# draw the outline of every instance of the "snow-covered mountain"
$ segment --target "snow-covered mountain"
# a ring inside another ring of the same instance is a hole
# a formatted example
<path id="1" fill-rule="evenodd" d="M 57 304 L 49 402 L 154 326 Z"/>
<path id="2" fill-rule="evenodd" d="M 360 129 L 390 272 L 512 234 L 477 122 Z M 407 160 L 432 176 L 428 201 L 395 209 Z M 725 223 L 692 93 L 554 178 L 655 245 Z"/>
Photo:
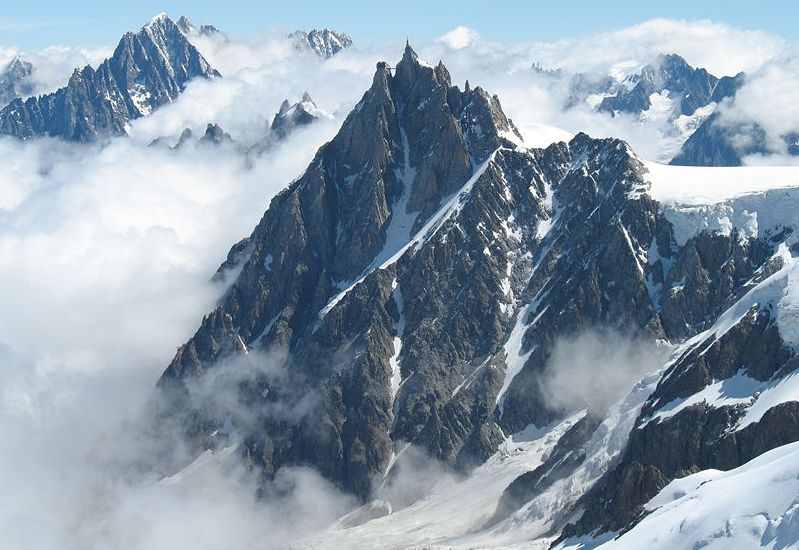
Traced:
<path id="1" fill-rule="evenodd" d="M 704 502 L 742 478 L 770 482 L 761 463 L 787 470 L 793 447 L 768 452 L 799 440 L 799 388 L 794 381 L 799 349 L 797 276 L 799 171 L 795 168 L 696 169 L 645 163 L 622 141 L 581 135 L 539 150 L 526 147 L 496 97 L 479 87 L 455 87 L 444 64 L 428 65 L 408 45 L 396 69 L 379 62 L 372 83 L 334 138 L 320 149 L 304 173 L 273 200 L 251 235 L 234 245 L 216 277 L 231 284 L 216 309 L 203 318 L 195 335 L 181 347 L 161 377 L 152 413 L 161 433 L 178 434 L 190 442 L 196 456 L 233 444 L 259 480 L 252 490 L 269 495 L 274 476 L 283 466 L 309 466 L 365 504 L 301 546 L 363 548 L 443 547 L 594 547 L 624 532 L 631 548 L 652 534 L 646 523 L 661 515 L 664 529 L 691 512 L 690 494 Z M 768 543 L 790 532 L 792 502 L 730 507 L 730 515 L 777 514 L 721 533 L 721 542 L 756 525 Z M 460 477 L 434 476 L 426 494 L 412 497 L 395 489 L 421 473 L 418 457 Z M 675 113 L 695 108 L 686 90 Z M 718 515 L 709 514 L 706 526 L 718 525 Z M 715 478 L 721 488 L 699 485 Z M 709 74 L 689 72 L 709 84 Z"/>
<path id="2" fill-rule="evenodd" d="M 310 124 L 322 118 L 330 118 L 331 115 L 320 109 L 306 91 L 301 100 L 291 105 L 287 99 L 282 103 L 269 128 L 280 138 L 284 137 L 298 126 L 302 126 Z"/>
<path id="3" fill-rule="evenodd" d="M 75 70 L 66 86 L 53 93 L 26 99 L 16 99 L 0 111 L 0 133 L 25 139 L 37 136 L 52 136 L 74 141 L 90 141 L 100 136 L 125 134 L 131 121 L 149 114 L 159 107 L 176 99 L 192 78 L 212 78 L 220 76 L 187 39 L 175 23 L 164 13 L 154 18 L 138 32 L 125 34 L 111 57 L 94 69 L 90 66 Z"/>
<path id="4" fill-rule="evenodd" d="M 613 82 L 608 89 L 591 96 L 590 101 L 596 104 L 598 110 L 613 113 L 626 112 L 640 115 L 652 111 L 662 112 L 672 120 L 680 116 L 692 116 L 698 109 L 705 108 L 711 104 L 717 104 L 724 99 L 732 96 L 741 84 L 743 74 L 732 77 L 717 78 L 704 69 L 692 67 L 678 54 L 661 55 L 654 63 L 645 65 L 627 75 L 619 82 Z"/>
<path id="5" fill-rule="evenodd" d="M 329 29 L 314 29 L 309 32 L 299 30 L 290 34 L 289 38 L 298 49 L 311 51 L 323 59 L 327 59 L 347 48 L 352 46 L 353 42 L 348 34 Z"/>
<path id="6" fill-rule="evenodd" d="M 706 129 L 699 131 L 714 114 L 721 102 L 733 97 L 744 82 L 745 75 L 741 73 L 734 76 L 716 77 L 705 69 L 692 67 L 679 54 L 659 55 L 654 62 L 631 68 L 627 67 L 615 67 L 609 75 L 576 74 L 569 77 L 569 91 L 566 105 L 571 106 L 578 102 L 584 102 L 597 111 L 609 113 L 613 117 L 624 115 L 637 118 L 640 124 L 662 126 L 666 145 L 662 160 L 667 161 L 685 155 L 681 149 L 696 132 L 700 136 Z M 534 64 L 534 71 L 554 77 L 564 77 L 561 71 L 546 71 Z M 708 161 L 692 163 L 702 165 L 715 165 Z"/>

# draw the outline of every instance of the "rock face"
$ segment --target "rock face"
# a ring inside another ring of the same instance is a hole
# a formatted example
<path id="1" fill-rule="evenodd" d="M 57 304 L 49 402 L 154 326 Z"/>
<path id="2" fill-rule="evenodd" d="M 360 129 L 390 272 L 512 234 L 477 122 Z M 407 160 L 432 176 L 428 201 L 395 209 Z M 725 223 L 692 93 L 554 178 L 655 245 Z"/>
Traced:
<path id="1" fill-rule="evenodd" d="M 173 101 L 194 77 L 211 78 L 220 76 L 188 41 L 175 23 L 162 13 L 137 33 L 127 33 L 121 40 L 112 57 L 104 61 L 96 70 L 89 66 L 74 72 L 67 86 L 51 94 L 24 100 L 18 98 L 0 111 L 0 133 L 25 139 L 37 136 L 48 136 L 83 142 L 90 141 L 100 136 L 124 134 L 130 121 L 147 115 L 160 106 Z"/>
<path id="2" fill-rule="evenodd" d="M 4 105 L 16 98 L 30 95 L 33 91 L 33 85 L 30 79 L 33 69 L 33 65 L 29 62 L 16 55 L 0 74 L 0 104 Z"/>
<path id="3" fill-rule="evenodd" d="M 309 32 L 301 31 L 296 31 L 290 34 L 289 38 L 299 50 L 311 50 L 321 58 L 326 59 L 353 45 L 353 41 L 348 34 L 328 29 L 314 29 Z"/>
<path id="4" fill-rule="evenodd" d="M 545 426 L 565 415 L 543 388 L 555 343 L 594 326 L 609 327 L 642 339 L 684 342 L 655 390 L 640 399 L 628 445 L 597 484 L 581 498 L 563 502 L 560 518 L 581 518 L 564 530 L 566 535 L 624 528 L 637 518 L 643 504 L 670 479 L 704 467 L 732 467 L 775 446 L 799 438 L 795 403 L 770 407 L 760 419 L 742 424 L 751 397 L 720 406 L 690 401 L 710 385 L 742 375 L 763 386 L 788 376 L 797 359 L 775 324 L 775 286 L 793 260 L 786 243 L 790 230 L 760 236 L 702 231 L 679 243 L 663 207 L 649 196 L 646 169 L 623 141 L 579 135 L 544 149 L 526 149 L 498 101 L 482 89 L 452 86 L 447 68 L 425 64 L 408 45 L 395 70 L 379 62 L 372 84 L 334 138 L 321 148 L 303 175 L 275 198 L 251 235 L 234 246 L 216 276 L 232 283 L 224 297 L 163 373 L 159 383 L 160 417 L 176 423 L 198 451 L 213 446 L 218 429 L 232 426 L 248 464 L 261 474 L 262 489 L 281 466 L 309 464 L 344 489 L 366 499 L 372 496 L 408 442 L 453 468 L 466 471 L 484 462 L 507 436 L 531 425 Z M 511 483 L 493 519 L 498 522 L 567 477 L 589 457 L 587 444 L 598 429 L 601 411 L 573 424 L 541 466 Z M 570 403 L 570 414 L 587 405 Z"/>
<path id="5" fill-rule="evenodd" d="M 271 408 L 274 400 L 292 411 L 306 401 L 305 395 L 318 395 L 309 411 L 282 423 L 266 414 L 256 422 L 259 428 L 246 435 L 248 452 L 267 474 L 288 463 L 312 463 L 327 476 L 365 497 L 390 460 L 394 439 L 419 440 L 453 461 L 472 430 L 459 435 L 441 433 L 438 414 L 443 396 L 450 394 L 461 381 L 475 352 L 488 353 L 492 337 L 479 344 L 479 349 L 458 350 L 443 339 L 426 354 L 412 350 L 401 369 L 394 367 L 395 338 L 419 339 L 431 331 L 443 335 L 444 327 L 431 326 L 425 309 L 435 305 L 424 294 L 401 305 L 404 281 L 414 286 L 439 279 L 427 256 L 407 251 L 410 240 L 445 222 L 442 208 L 455 212 L 456 193 L 483 173 L 482 186 L 502 183 L 501 166 L 505 166 L 520 188 L 528 184 L 512 174 L 511 168 L 533 173 L 525 155 L 515 154 L 507 135 L 518 141 L 497 100 L 478 87 L 464 92 L 452 86 L 446 68 L 425 66 L 409 47 L 394 73 L 380 63 L 372 85 L 336 137 L 320 150 L 304 176 L 275 198 L 251 237 L 236 247 L 226 265 L 242 270 L 219 308 L 232 319 L 234 330 L 225 337 L 231 346 L 239 337 L 249 349 L 284 349 L 289 351 L 279 370 L 302 382 L 303 391 L 269 377 L 256 383 L 269 388 L 264 403 L 250 406 Z M 184 368 L 185 352 L 164 372 L 161 387 L 185 384 L 185 373 L 212 368 L 214 356 L 193 353 L 193 364 Z M 508 299 L 482 290 L 485 281 L 475 273 L 476 307 Z M 473 260 L 459 255 L 454 247 L 447 253 L 453 269 L 470 273 Z M 479 327 L 464 310 L 451 321 L 472 335 Z M 504 324 L 510 322 L 497 303 L 483 314 Z M 484 242 L 473 252 L 485 270 L 495 269 L 483 253 Z M 458 291 L 447 287 L 436 298 L 437 308 L 447 308 L 444 298 Z M 426 378 L 435 384 L 423 396 L 415 393 Z M 441 380 L 440 365 L 455 360 L 451 373 Z M 398 393 L 398 378 L 411 376 L 415 377 Z M 482 416 L 489 416 L 494 404 L 488 402 Z M 479 449 L 479 429 L 472 445 Z M 401 267 L 393 256 L 406 258 Z"/>
<path id="6" fill-rule="evenodd" d="M 728 470 L 739 466 L 773 448 L 799 440 L 799 402 L 786 402 L 777 404 L 751 424 L 739 425 L 748 407 L 756 403 L 760 393 L 744 394 L 740 403 L 713 406 L 704 401 L 686 405 L 673 415 L 658 419 L 658 413 L 720 381 L 734 381 L 742 378 L 765 382 L 789 376 L 799 365 L 799 358 L 782 342 L 768 306 L 763 308 L 754 303 L 752 308 L 725 334 L 708 338 L 689 348 L 667 372 L 642 410 L 621 461 L 584 499 L 585 513 L 576 524 L 567 528 L 567 534 L 623 530 L 639 519 L 645 504 L 673 479 L 706 469 Z"/>

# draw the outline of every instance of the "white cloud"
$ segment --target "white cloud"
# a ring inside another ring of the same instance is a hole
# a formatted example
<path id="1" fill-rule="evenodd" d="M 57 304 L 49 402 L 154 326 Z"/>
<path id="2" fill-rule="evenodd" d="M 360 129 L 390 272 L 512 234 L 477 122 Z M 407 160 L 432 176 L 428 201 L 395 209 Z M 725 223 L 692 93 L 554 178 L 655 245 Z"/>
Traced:
<path id="1" fill-rule="evenodd" d="M 439 37 L 437 40 L 443 43 L 453 49 L 461 49 L 473 44 L 479 40 L 479 34 L 473 29 L 463 26 L 459 26 Z"/>
<path id="2" fill-rule="evenodd" d="M 541 387 L 542 393 L 554 409 L 572 412 L 585 407 L 594 412 L 601 415 L 629 391 L 631 387 L 645 376 L 661 368 L 668 357 L 668 349 L 646 340 L 629 336 L 609 329 L 594 329 L 584 331 L 571 337 L 563 337 L 556 341 L 546 368 Z"/>
<path id="3" fill-rule="evenodd" d="M 766 132 L 766 146 L 769 151 L 775 153 L 772 163 L 795 163 L 795 159 L 786 158 L 787 146 L 784 137 L 790 134 L 799 132 L 799 103 L 795 100 L 799 88 L 799 54 L 795 52 L 785 52 L 784 54 L 748 76 L 744 84 L 737 93 L 733 101 L 724 102 L 720 109 L 722 123 L 732 128 L 742 125 L 747 126 L 754 122 Z M 747 159 L 754 163 L 763 163 L 763 156 Z"/>

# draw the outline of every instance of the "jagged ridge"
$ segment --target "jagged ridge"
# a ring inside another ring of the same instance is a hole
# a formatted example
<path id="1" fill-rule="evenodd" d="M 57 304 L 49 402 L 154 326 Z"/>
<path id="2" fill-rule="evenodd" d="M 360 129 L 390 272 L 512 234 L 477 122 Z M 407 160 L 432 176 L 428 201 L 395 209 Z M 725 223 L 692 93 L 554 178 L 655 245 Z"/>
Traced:
<path id="1" fill-rule="evenodd" d="M 177 98 L 191 79 L 196 77 L 211 78 L 220 76 L 188 41 L 175 23 L 164 14 L 160 14 L 138 32 L 125 34 L 111 57 L 103 62 L 96 70 L 89 66 L 74 72 L 66 87 L 53 93 L 24 100 L 18 98 L 0 111 L 0 133 L 25 139 L 37 136 L 50 136 L 74 141 L 87 142 L 103 135 L 121 135 L 126 133 L 129 122 L 149 114 L 155 109 Z"/>

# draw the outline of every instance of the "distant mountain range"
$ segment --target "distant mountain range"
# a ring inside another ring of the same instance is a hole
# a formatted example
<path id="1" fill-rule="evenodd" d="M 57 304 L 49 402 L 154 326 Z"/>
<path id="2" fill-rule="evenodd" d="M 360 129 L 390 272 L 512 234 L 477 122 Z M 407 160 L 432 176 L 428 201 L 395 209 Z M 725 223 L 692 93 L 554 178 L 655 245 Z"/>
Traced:
<path id="1" fill-rule="evenodd" d="M 289 37 L 294 43 L 297 48 L 303 50 L 309 50 L 313 52 L 323 59 L 327 59 L 353 45 L 353 41 L 347 34 L 328 29 L 319 30 L 315 29 L 309 32 L 299 31 L 290 34 Z"/>
<path id="2" fill-rule="evenodd" d="M 742 83 L 743 74 L 718 78 L 702 68 L 693 68 L 680 56 L 676 54 L 661 55 L 654 63 L 645 65 L 639 70 L 628 75 L 618 84 L 614 83 L 610 88 L 599 94 L 601 99 L 597 106 L 598 110 L 614 114 L 620 112 L 632 113 L 640 115 L 653 109 L 664 111 L 670 119 L 694 115 L 698 109 L 705 108 L 711 103 L 718 104 L 725 98 L 733 96 Z"/>
<path id="3" fill-rule="evenodd" d="M 192 78 L 215 78 L 221 76 L 209 64 L 168 16 L 161 14 L 154 18 L 137 33 L 129 32 L 123 36 L 112 56 L 95 69 L 90 66 L 75 70 L 67 85 L 53 93 L 25 100 L 16 99 L 0 111 L 0 133 L 25 139 L 37 136 L 48 136 L 83 142 L 90 141 L 98 137 L 125 134 L 131 121 L 149 114 L 155 109 L 176 99 Z"/>
<path id="4" fill-rule="evenodd" d="M 667 122 L 672 126 L 670 133 L 674 135 L 680 147 L 666 160 L 676 165 L 711 166 L 739 166 L 746 155 L 770 153 L 764 129 L 755 122 L 730 122 L 725 120 L 721 104 L 733 106 L 737 91 L 747 82 L 744 72 L 733 76 L 716 77 L 703 68 L 694 68 L 677 54 L 660 55 L 655 62 L 644 65 L 618 78 L 577 74 L 570 77 L 569 91 L 566 106 L 583 101 L 599 112 L 606 112 L 614 116 L 626 114 L 638 117 L 642 124 Z M 786 154 L 799 155 L 797 132 L 784 136 Z M 561 71 L 547 71 L 535 64 L 532 69 L 544 75 L 562 76 Z"/>
<path id="5" fill-rule="evenodd" d="M 90 66 L 74 71 L 66 87 L 39 97 L 28 97 L 34 89 L 31 77 L 35 67 L 18 54 L 0 74 L 0 105 L 8 103 L 0 112 L 0 133 L 26 139 L 37 136 L 50 136 L 75 141 L 91 141 L 99 137 L 125 134 L 131 122 L 176 99 L 193 78 L 215 78 L 221 76 L 203 57 L 191 41 L 198 37 L 227 37 L 213 25 L 195 26 L 185 15 L 175 22 L 162 13 L 136 33 L 126 33 L 111 57 L 94 69 Z M 666 151 L 671 164 L 704 166 L 733 166 L 742 164 L 744 156 L 770 153 L 765 130 L 755 122 L 729 122 L 719 104 L 733 105 L 737 91 L 745 82 L 745 74 L 717 77 L 702 68 L 692 67 L 678 54 L 669 54 L 618 77 L 576 74 L 569 77 L 569 91 L 563 102 L 567 106 L 583 101 L 596 110 L 615 116 L 625 114 L 636 117 L 644 124 L 664 124 L 670 144 Z M 327 29 L 297 32 L 288 35 L 295 47 L 327 59 L 353 45 L 352 39 L 347 34 Z M 782 137 L 786 155 L 799 155 L 799 129 Z M 540 73 L 563 76 L 560 71 L 545 71 L 534 65 Z M 301 107 L 291 115 L 315 112 Z M 277 118 L 273 124 L 276 133 L 282 132 Z"/>
<path id="6" fill-rule="evenodd" d="M 165 14 L 159 14 L 138 32 L 125 34 L 112 55 L 95 69 L 90 66 L 75 70 L 66 86 L 52 93 L 24 99 L 33 89 L 29 81 L 33 68 L 31 63 L 17 56 L 0 74 L 0 104 L 9 102 L 0 112 L 0 133 L 24 139 L 40 136 L 56 137 L 72 141 L 87 142 L 99 138 L 126 134 L 132 121 L 148 115 L 161 106 L 174 101 L 193 78 L 213 79 L 222 76 L 206 60 L 192 43 L 195 36 L 225 36 L 220 30 L 210 24 L 196 28 L 185 15 L 176 23 Z M 323 58 L 327 58 L 352 45 L 352 40 L 345 34 L 325 29 L 293 33 L 290 37 L 296 47 L 313 52 Z"/>

